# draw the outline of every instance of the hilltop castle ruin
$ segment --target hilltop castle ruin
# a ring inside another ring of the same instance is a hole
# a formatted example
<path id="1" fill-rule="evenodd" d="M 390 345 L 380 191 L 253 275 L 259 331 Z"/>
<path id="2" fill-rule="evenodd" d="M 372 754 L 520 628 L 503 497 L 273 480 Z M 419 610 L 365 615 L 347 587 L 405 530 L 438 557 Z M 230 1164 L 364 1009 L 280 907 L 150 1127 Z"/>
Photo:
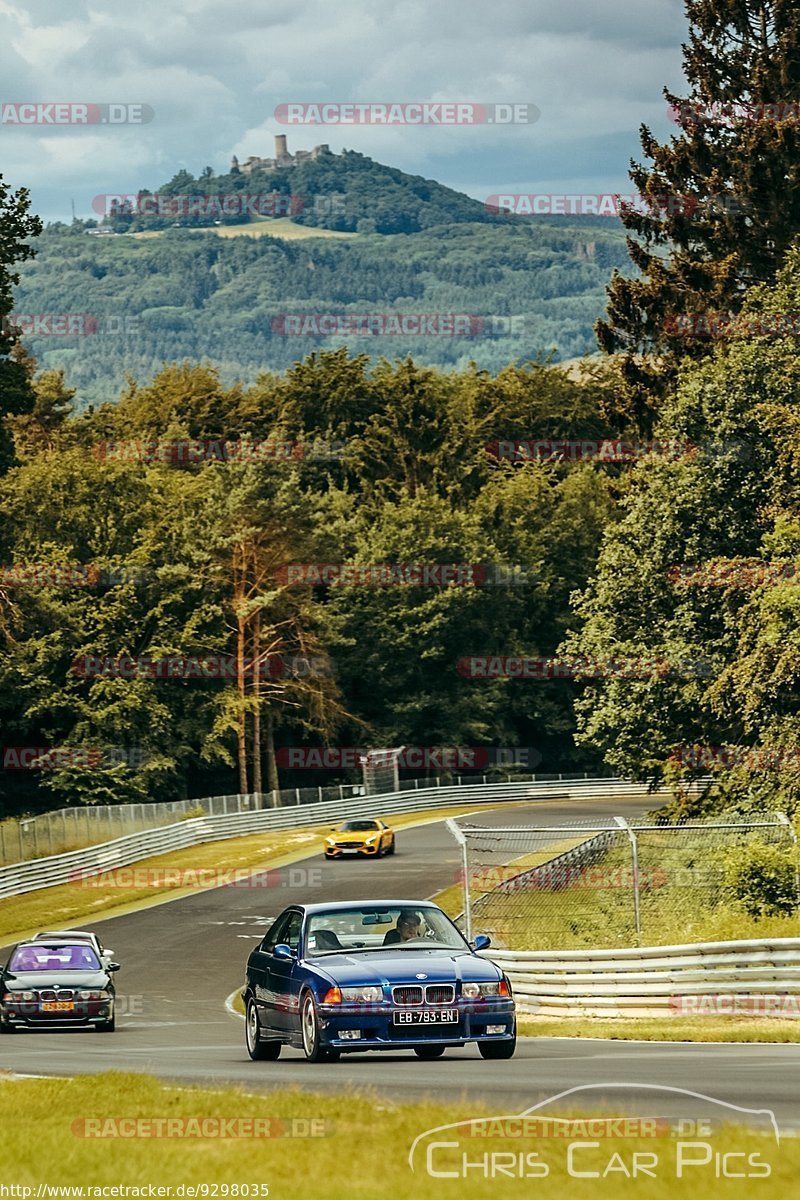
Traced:
<path id="1" fill-rule="evenodd" d="M 311 151 L 299 150 L 293 154 L 289 153 L 287 146 L 287 135 L 275 135 L 275 158 L 262 158 L 255 156 L 251 156 L 241 165 L 237 157 L 233 156 L 230 169 L 247 175 L 255 170 L 268 171 L 283 168 L 297 166 L 304 162 L 316 159 L 322 155 L 331 153 L 328 143 L 315 146 Z"/>

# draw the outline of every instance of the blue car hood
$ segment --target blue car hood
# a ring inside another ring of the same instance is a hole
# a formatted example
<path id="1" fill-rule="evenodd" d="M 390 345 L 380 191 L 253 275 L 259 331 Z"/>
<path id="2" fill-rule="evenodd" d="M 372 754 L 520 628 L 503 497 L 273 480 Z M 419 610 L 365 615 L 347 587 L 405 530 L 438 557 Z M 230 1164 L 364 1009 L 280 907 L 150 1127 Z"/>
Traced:
<path id="1" fill-rule="evenodd" d="M 307 960 L 307 965 L 330 977 L 331 982 L 345 986 L 376 985 L 389 985 L 401 982 L 416 982 L 416 974 L 425 974 L 425 983 L 450 982 L 454 980 L 498 981 L 503 975 L 496 965 L 467 951 L 414 949 L 393 951 L 389 949 L 351 953 L 331 953 L 321 957 Z"/>

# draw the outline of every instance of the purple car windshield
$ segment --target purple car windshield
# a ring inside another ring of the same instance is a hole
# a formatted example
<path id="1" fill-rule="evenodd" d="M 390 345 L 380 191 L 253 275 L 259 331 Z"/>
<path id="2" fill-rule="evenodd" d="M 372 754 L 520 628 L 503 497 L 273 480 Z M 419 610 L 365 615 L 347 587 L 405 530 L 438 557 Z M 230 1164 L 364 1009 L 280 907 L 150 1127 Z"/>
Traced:
<path id="1" fill-rule="evenodd" d="M 99 971 L 102 967 L 93 949 L 85 944 L 66 945 L 62 944 L 38 944 L 17 947 L 7 968 L 13 973 L 73 970 L 80 971 Z"/>

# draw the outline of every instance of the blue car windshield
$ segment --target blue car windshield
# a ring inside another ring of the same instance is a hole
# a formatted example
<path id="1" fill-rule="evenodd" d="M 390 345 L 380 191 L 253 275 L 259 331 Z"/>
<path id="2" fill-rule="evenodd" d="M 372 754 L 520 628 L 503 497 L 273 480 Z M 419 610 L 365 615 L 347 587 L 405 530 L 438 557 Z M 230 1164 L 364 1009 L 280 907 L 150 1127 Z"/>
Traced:
<path id="1" fill-rule="evenodd" d="M 309 919 L 306 935 L 306 953 L 314 957 L 344 951 L 348 953 L 381 950 L 445 949 L 463 951 L 468 948 L 464 939 L 447 917 L 439 909 L 422 906 L 365 906 L 360 908 L 338 909 L 333 907 L 329 910 L 312 914 Z"/>

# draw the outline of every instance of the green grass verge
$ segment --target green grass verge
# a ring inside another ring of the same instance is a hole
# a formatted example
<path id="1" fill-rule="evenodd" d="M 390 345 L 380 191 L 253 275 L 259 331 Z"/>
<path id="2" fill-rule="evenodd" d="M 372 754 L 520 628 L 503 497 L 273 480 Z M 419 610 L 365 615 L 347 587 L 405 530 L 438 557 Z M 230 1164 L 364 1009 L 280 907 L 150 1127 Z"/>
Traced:
<path id="1" fill-rule="evenodd" d="M 290 831 L 259 833 L 196 846 L 141 860 L 119 871 L 32 892 L 0 901 L 0 945 L 12 942 L 44 928 L 69 928 L 75 923 L 90 923 L 100 917 L 115 915 L 165 899 L 192 894 L 218 871 L 221 882 L 225 872 L 272 869 L 287 865 L 319 852 L 323 836 L 331 826 L 327 825 Z M 399 830 L 476 810 L 463 806 L 416 813 L 400 814 L 387 818 L 392 827 Z M 194 886 L 180 886 L 180 872 L 193 872 Z M 148 876 L 138 886 L 132 875 L 135 871 Z"/>
<path id="2" fill-rule="evenodd" d="M 17 1188 L 60 1187 L 207 1187 L 206 1196 L 235 1197 L 268 1195 L 270 1200 L 320 1194 L 328 1200 L 373 1200 L 384 1196 L 430 1200 L 534 1196 L 547 1200 L 563 1197 L 636 1197 L 645 1200 L 694 1200 L 699 1187 L 705 1199 L 791 1196 L 800 1170 L 800 1140 L 789 1138 L 777 1145 L 774 1136 L 715 1121 L 708 1136 L 680 1139 L 662 1126 L 662 1137 L 588 1137 L 578 1128 L 572 1136 L 474 1137 L 474 1126 L 444 1131 L 418 1145 L 413 1174 L 408 1162 L 411 1146 L 421 1134 L 440 1126 L 482 1117 L 513 1115 L 514 1105 L 500 1103 L 492 1109 L 462 1100 L 448 1104 L 395 1104 L 391 1100 L 348 1091 L 322 1096 L 291 1089 L 256 1095 L 233 1089 L 219 1090 L 166 1086 L 144 1075 L 110 1073 L 72 1079 L 0 1079 L 3 1131 L 0 1141 L 0 1180 Z M 213 1120 L 259 1120 L 272 1137 L 183 1137 L 146 1135 L 160 1118 L 206 1121 L 194 1130 L 214 1131 Z M 433 1177 L 426 1169 L 426 1148 L 435 1140 L 456 1142 L 456 1148 L 439 1148 L 430 1155 L 433 1171 L 462 1171 L 462 1153 L 470 1163 L 493 1161 L 483 1157 L 503 1153 L 505 1172 L 488 1179 L 483 1169 L 469 1169 L 465 1178 Z M 753 1179 L 722 1177 L 719 1155 L 735 1154 L 729 1169 L 770 1175 Z M 678 1155 L 688 1156 L 698 1163 L 707 1156 L 695 1145 L 699 1140 L 708 1144 L 708 1162 L 684 1168 L 682 1179 L 677 1177 Z M 595 1177 L 576 1177 L 568 1172 L 568 1148 L 570 1141 L 589 1143 L 576 1149 L 573 1171 L 596 1172 Z M 646 1154 L 651 1176 L 628 1177 L 636 1153 Z M 108 1136 L 118 1118 L 151 1123 L 124 1126 L 129 1136 Z M 537 1163 L 533 1177 L 518 1178 L 520 1155 L 524 1170 Z M 530 1104 L 544 1098 L 531 1089 Z M 254 1083 L 259 1080 L 259 1064 L 253 1064 Z M 651 1115 L 660 1112 L 656 1092 Z M 285 1136 L 312 1130 L 317 1136 Z"/>
<path id="3" fill-rule="evenodd" d="M 526 1017 L 518 1017 L 519 1035 L 538 1037 L 598 1038 L 617 1040 L 639 1040 L 648 1041 L 800 1043 L 800 1020 L 776 1020 L 747 1017 L 647 1018 Z"/>

